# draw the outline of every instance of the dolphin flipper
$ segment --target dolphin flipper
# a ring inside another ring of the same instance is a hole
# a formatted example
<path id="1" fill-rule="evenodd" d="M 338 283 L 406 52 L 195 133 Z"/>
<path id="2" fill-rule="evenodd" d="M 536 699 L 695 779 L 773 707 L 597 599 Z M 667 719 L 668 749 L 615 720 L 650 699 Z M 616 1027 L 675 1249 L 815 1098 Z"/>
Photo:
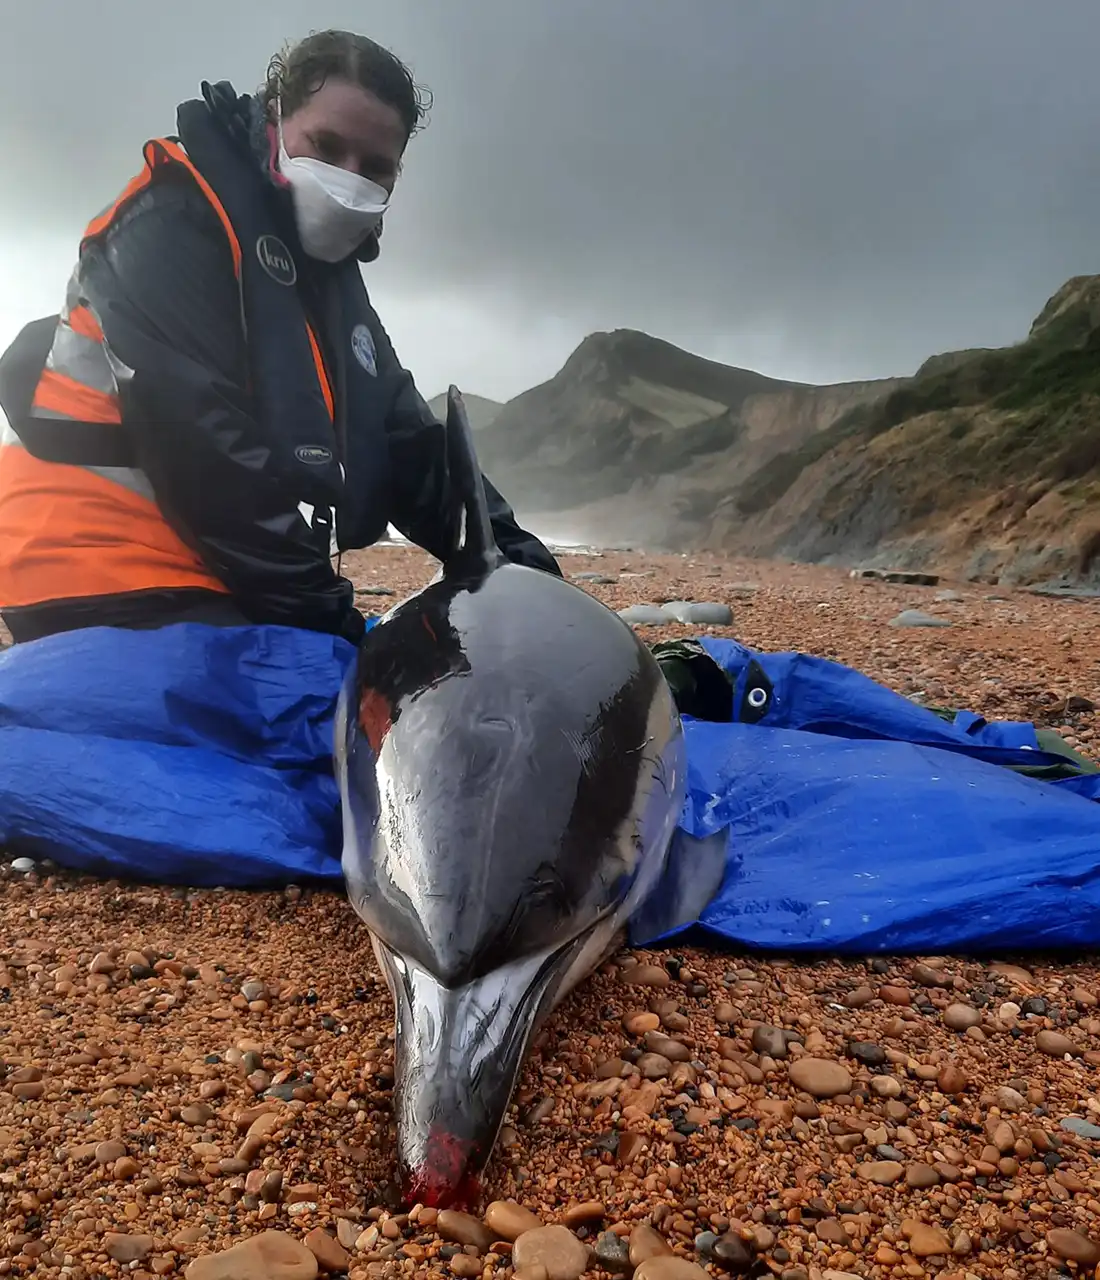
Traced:
<path id="1" fill-rule="evenodd" d="M 677 827 L 661 879 L 632 916 L 629 926 L 631 944 L 639 947 L 652 945 L 695 924 L 722 887 L 726 874 L 729 831 L 725 828 L 705 837 L 696 837 Z"/>

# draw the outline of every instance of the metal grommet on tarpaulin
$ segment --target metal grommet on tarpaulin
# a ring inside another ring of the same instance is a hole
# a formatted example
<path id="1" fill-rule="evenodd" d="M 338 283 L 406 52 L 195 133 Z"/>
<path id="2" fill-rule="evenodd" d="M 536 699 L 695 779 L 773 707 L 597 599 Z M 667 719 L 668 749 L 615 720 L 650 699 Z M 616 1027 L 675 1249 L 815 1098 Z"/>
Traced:
<path id="1" fill-rule="evenodd" d="M 747 665 L 744 676 L 744 692 L 741 697 L 738 718 L 743 723 L 757 723 L 766 715 L 772 704 L 774 694 L 773 685 L 758 662 L 752 659 Z"/>

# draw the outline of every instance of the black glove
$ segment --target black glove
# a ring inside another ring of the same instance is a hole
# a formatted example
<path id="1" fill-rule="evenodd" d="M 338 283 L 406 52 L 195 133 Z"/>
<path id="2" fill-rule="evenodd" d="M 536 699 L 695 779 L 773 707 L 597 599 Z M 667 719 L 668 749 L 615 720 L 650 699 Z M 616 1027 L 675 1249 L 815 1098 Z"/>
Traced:
<path id="1" fill-rule="evenodd" d="M 358 610 L 354 608 L 348 610 L 343 619 L 338 633 L 341 637 L 356 646 L 360 644 L 366 632 L 366 624 L 363 614 Z"/>

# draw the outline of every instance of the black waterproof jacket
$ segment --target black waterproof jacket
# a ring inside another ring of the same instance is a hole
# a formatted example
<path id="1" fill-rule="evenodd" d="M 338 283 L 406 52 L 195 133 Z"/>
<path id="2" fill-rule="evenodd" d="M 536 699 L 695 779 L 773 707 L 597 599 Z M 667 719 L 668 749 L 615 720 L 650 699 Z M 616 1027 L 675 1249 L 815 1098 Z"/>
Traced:
<path id="1" fill-rule="evenodd" d="M 264 470 L 264 422 L 257 420 L 248 388 L 251 359 L 229 245 L 215 212 L 191 180 L 154 182 L 125 208 L 102 241 L 85 249 L 81 267 L 81 289 L 100 320 L 107 345 L 135 374 L 131 396 L 143 394 L 149 411 L 131 405 L 126 427 L 137 427 L 137 458 L 166 517 L 229 590 L 235 606 L 248 620 L 328 631 L 357 641 L 363 628 L 350 581 L 338 574 L 329 550 L 307 526 L 277 477 Z M 394 384 L 384 427 L 389 457 L 385 519 L 414 543 L 441 559 L 453 541 L 460 505 L 450 483 L 443 429 L 401 364 L 373 308 L 369 310 L 378 377 Z M 270 177 L 270 139 L 259 103 L 223 83 L 203 90 L 208 110 L 238 148 L 241 165 L 257 165 L 264 174 L 274 210 L 288 242 L 296 243 L 289 193 Z M 298 252 L 298 288 L 329 365 L 338 371 L 347 346 L 329 331 L 327 297 L 332 269 Z M 486 480 L 493 528 L 500 548 L 510 561 L 561 574 L 548 548 L 519 526 L 505 498 Z M 369 490 L 371 477 L 357 474 L 355 449 L 349 447 L 344 458 L 346 493 Z M 108 602 L 101 600 L 95 621 L 133 623 L 135 602 L 120 602 L 114 619 Z M 158 406 L 171 406 L 172 431 L 158 430 Z M 147 593 L 138 613 L 155 614 L 159 603 Z M 373 237 L 358 254 L 366 262 L 378 254 Z M 347 421 L 349 439 L 363 425 Z"/>

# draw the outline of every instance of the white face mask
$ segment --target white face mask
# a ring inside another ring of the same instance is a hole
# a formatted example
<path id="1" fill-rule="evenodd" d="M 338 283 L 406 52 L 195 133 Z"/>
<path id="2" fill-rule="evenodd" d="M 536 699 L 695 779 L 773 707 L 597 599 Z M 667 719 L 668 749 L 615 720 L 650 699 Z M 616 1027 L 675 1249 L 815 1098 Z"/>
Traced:
<path id="1" fill-rule="evenodd" d="M 291 186 L 298 230 L 303 249 L 313 258 L 332 263 L 342 261 L 355 251 L 378 225 L 388 206 L 389 195 L 383 187 L 359 175 L 310 157 L 290 157 L 285 148 L 280 117 L 278 170 Z"/>

